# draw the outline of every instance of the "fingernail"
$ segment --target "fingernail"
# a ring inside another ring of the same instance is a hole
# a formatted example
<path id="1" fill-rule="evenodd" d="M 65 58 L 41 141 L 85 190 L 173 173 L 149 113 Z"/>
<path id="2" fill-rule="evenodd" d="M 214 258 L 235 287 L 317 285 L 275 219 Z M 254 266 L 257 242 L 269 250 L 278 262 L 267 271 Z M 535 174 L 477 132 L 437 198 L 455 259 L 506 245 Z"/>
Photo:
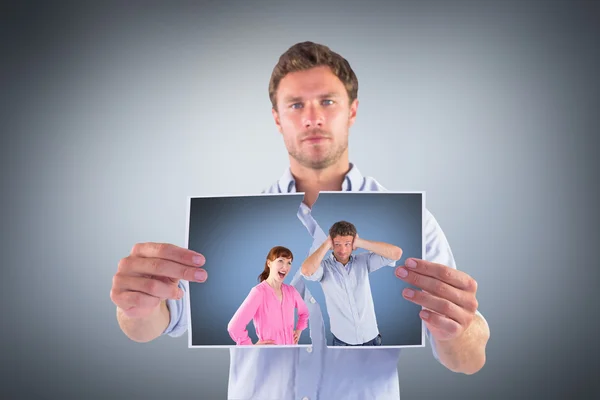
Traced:
<path id="1" fill-rule="evenodd" d="M 198 281 L 203 281 L 206 279 L 207 275 L 206 271 L 203 270 L 199 270 L 195 272 L 195 279 Z"/>
<path id="2" fill-rule="evenodd" d="M 203 257 L 199 255 L 193 257 L 193 262 L 194 264 L 198 264 L 198 265 L 202 263 L 203 259 Z"/>
<path id="3" fill-rule="evenodd" d="M 403 278 L 407 277 L 408 273 L 408 271 L 403 268 L 399 268 L 397 271 L 397 275 Z"/>
<path id="4" fill-rule="evenodd" d="M 405 296 L 411 298 L 414 296 L 414 291 L 411 289 L 406 289 L 405 292 Z"/>
<path id="5" fill-rule="evenodd" d="M 408 259 L 410 260 L 407 260 L 406 265 L 407 267 L 411 268 L 415 268 L 417 265 L 416 261 L 412 259 Z"/>
<path id="6" fill-rule="evenodd" d="M 182 298 L 184 293 L 183 294 L 183 290 L 179 288 L 178 291 L 177 295 L 177 299 L 181 299 Z"/>
<path id="7" fill-rule="evenodd" d="M 421 314 L 424 319 L 428 319 L 430 315 L 429 312 L 425 311 L 422 311 L 422 314 Z"/>

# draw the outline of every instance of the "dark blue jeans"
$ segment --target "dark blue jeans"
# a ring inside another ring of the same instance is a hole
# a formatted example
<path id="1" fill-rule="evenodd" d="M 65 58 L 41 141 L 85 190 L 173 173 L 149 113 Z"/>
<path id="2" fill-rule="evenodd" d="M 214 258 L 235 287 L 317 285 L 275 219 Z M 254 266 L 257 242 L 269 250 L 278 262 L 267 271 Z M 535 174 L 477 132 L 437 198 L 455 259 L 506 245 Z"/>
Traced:
<path id="1" fill-rule="evenodd" d="M 340 340 L 334 335 L 332 335 L 333 337 L 333 346 L 381 346 L 382 344 L 382 339 L 381 334 L 378 334 L 375 338 L 369 341 L 362 344 L 354 345 L 348 344 Z"/>

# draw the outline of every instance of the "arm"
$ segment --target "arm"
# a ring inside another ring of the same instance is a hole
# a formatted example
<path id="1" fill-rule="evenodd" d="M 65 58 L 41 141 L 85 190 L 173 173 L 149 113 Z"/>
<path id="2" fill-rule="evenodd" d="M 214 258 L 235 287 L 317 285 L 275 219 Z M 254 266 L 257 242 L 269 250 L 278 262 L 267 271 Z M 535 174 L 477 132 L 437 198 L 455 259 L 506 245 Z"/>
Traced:
<path id="1" fill-rule="evenodd" d="M 257 311 L 261 301 L 261 296 L 257 288 L 252 288 L 252 289 L 244 301 L 240 306 L 228 324 L 228 331 L 231 338 L 235 341 L 237 345 L 251 345 L 253 344 L 248 334 L 247 326 L 254 317 Z"/>
<path id="2" fill-rule="evenodd" d="M 313 240 L 309 252 L 311 254 L 318 249 L 318 248 L 323 242 L 327 240 L 328 236 L 322 229 L 312 215 L 311 210 L 304 202 L 301 202 L 299 209 L 297 213 L 297 216 L 301 222 L 305 227 Z"/>
<path id="3" fill-rule="evenodd" d="M 385 266 L 395 266 L 395 262 L 400 259 L 403 253 L 402 249 L 393 245 L 381 242 L 369 241 L 361 238 L 357 235 L 355 239 L 354 247 L 355 249 L 359 247 L 369 251 L 369 253 L 365 255 L 367 261 L 366 262 L 368 272 L 371 273 Z"/>
<path id="4" fill-rule="evenodd" d="M 362 248 L 366 250 L 374 253 L 386 259 L 396 261 L 400 259 L 403 252 L 401 248 L 397 246 L 382 242 L 372 241 L 361 238 L 357 235 L 355 239 L 354 248 Z"/>
<path id="5" fill-rule="evenodd" d="M 301 267 L 301 271 L 304 276 L 310 279 L 319 280 L 322 275 L 322 268 L 321 263 L 323 259 L 327 253 L 331 248 L 331 241 L 329 237 L 303 262 Z"/>
<path id="6" fill-rule="evenodd" d="M 296 289 L 292 287 L 291 289 L 294 295 L 295 301 L 295 306 L 298 310 L 298 321 L 296 327 L 296 331 L 302 331 L 308 327 L 309 313 L 308 308 L 299 293 Z"/>

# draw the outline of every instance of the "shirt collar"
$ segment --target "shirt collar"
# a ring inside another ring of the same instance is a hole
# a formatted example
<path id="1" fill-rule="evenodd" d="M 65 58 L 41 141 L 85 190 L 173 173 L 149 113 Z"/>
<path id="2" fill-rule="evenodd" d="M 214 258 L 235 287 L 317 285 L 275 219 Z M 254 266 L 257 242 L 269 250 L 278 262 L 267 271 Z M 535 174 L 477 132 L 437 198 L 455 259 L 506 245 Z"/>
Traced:
<path id="1" fill-rule="evenodd" d="M 342 183 L 342 191 L 358 191 L 362 186 L 364 181 L 364 177 L 357 167 L 352 163 L 350 163 L 350 168 L 347 174 L 346 174 Z M 295 180 L 291 172 L 290 166 L 284 172 L 278 182 L 278 185 L 281 192 L 288 193 L 295 193 L 296 189 Z"/>
<path id="2" fill-rule="evenodd" d="M 339 263 L 341 264 L 335 257 L 333 253 L 334 252 L 331 252 L 329 257 L 331 261 L 332 261 L 335 263 Z M 347 265 L 353 262 L 354 260 L 355 255 L 354 254 L 350 254 L 348 262 L 346 265 Z"/>

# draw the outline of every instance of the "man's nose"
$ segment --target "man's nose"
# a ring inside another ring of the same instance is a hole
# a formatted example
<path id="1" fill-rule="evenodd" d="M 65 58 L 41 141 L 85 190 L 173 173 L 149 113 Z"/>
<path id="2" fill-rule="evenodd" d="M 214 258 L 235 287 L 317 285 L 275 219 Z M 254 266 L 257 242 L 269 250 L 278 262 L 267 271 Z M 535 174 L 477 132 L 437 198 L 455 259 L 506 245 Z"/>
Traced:
<path id="1" fill-rule="evenodd" d="M 322 128 L 324 121 L 323 112 L 322 114 L 321 110 L 314 106 L 306 106 L 305 110 L 303 122 L 305 128 L 309 129 L 318 128 Z"/>

